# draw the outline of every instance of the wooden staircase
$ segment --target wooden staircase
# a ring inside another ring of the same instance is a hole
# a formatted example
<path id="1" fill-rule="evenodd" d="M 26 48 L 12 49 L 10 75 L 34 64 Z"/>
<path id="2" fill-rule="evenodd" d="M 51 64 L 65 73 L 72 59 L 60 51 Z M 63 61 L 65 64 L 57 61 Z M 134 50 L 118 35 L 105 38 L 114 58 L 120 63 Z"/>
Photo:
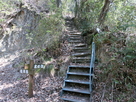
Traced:
<path id="1" fill-rule="evenodd" d="M 61 95 L 61 99 L 65 101 L 76 102 L 91 102 L 91 96 L 92 98 L 91 92 L 92 94 L 93 75 L 94 70 L 95 52 L 95 45 L 96 44 L 92 43 L 92 54 L 91 52 L 88 48 L 85 42 L 84 41 L 83 36 L 82 38 L 81 33 L 74 30 L 70 30 L 69 35 L 69 43 L 71 43 L 73 51 L 72 56 L 71 54 L 71 59 L 72 65 L 68 66 L 68 67 L 62 90 Z M 70 24 L 73 22 L 69 20 L 66 20 L 67 24 L 70 28 Z"/>

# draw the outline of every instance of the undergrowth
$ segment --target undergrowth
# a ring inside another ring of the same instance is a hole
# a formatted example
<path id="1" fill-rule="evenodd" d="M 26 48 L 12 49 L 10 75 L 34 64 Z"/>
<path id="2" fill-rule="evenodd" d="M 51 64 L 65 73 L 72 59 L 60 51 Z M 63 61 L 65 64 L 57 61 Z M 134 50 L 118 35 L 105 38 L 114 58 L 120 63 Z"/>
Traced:
<path id="1" fill-rule="evenodd" d="M 99 63 L 98 64 L 96 72 L 97 79 L 95 80 L 98 82 L 104 82 L 106 85 L 106 90 L 108 90 L 105 94 L 105 98 L 108 97 L 110 98 L 111 92 L 112 94 L 112 101 L 125 102 L 134 102 L 134 100 L 136 100 L 135 94 L 136 95 L 135 91 L 136 85 L 136 53 L 135 48 L 136 50 L 136 44 L 135 40 L 129 39 L 128 41 L 128 35 L 123 33 L 118 32 L 120 33 L 102 32 L 104 33 L 99 34 L 94 37 L 94 40 L 96 44 L 97 49 L 97 53 L 96 55 Z M 135 35 L 133 38 L 134 39 Z"/>

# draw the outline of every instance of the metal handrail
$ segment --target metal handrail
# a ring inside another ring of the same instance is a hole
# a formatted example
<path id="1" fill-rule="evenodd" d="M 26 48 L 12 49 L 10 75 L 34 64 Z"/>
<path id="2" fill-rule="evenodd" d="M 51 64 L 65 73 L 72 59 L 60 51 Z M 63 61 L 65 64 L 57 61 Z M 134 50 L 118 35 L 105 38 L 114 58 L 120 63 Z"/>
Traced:
<path id="1" fill-rule="evenodd" d="M 91 57 L 90 68 L 94 68 L 95 56 L 95 44 L 96 43 L 92 42 L 92 52 Z"/>
<path id="2" fill-rule="evenodd" d="M 90 92 L 92 92 L 92 88 L 93 80 L 94 69 L 95 57 L 95 44 L 96 43 L 92 42 L 92 51 L 91 55 L 90 68 Z"/>

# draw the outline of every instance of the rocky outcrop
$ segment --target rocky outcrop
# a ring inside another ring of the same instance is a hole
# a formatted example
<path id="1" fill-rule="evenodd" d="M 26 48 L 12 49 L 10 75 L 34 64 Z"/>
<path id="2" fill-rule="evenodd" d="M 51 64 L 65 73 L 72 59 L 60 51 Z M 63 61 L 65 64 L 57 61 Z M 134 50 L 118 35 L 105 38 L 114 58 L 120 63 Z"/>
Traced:
<path id="1" fill-rule="evenodd" d="M 13 14 L 9 16 L 5 23 L 1 26 L 2 28 L 0 36 L 0 51 L 3 52 L 11 52 L 19 50 L 21 50 L 27 47 L 29 40 L 27 40 L 27 34 L 32 32 L 37 26 L 40 19 L 40 15 L 37 14 L 36 11 L 31 10 L 26 7 L 24 8 L 22 8 Z"/>

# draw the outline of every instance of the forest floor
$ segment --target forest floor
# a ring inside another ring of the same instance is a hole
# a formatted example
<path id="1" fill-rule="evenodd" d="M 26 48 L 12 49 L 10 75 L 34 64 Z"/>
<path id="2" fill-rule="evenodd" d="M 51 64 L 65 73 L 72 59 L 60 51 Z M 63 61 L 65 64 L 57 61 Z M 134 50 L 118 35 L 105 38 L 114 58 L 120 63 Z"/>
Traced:
<path id="1" fill-rule="evenodd" d="M 51 77 L 40 74 L 37 74 L 36 73 L 34 81 L 35 79 L 34 92 L 34 97 L 30 98 L 28 98 L 28 74 L 24 74 L 20 73 L 18 68 L 13 68 L 12 65 L 13 60 L 19 56 L 17 55 L 9 55 L 8 58 L 0 58 L 0 76 L 1 74 L 0 81 L 0 102 L 62 102 L 59 99 L 59 92 L 60 92 L 63 80 L 63 77 Z"/>
<path id="2" fill-rule="evenodd" d="M 34 92 L 34 97 L 30 98 L 28 98 L 28 80 L 29 75 L 24 73 L 20 73 L 20 68 L 15 68 L 14 65 L 15 64 L 19 63 L 19 60 L 21 60 L 21 57 L 19 52 L 15 52 L 14 54 L 10 54 L 4 55 L 4 56 L 0 58 L 0 76 L 1 74 L 0 81 L 0 102 L 62 102 L 64 101 L 60 100 L 60 96 L 59 95 L 62 87 L 63 79 L 64 79 L 63 75 L 61 76 L 54 76 L 56 77 L 51 76 L 41 73 L 39 73 L 35 74 L 34 80 L 35 84 L 34 85 L 34 89 L 33 94 Z M 67 41 L 65 41 L 63 45 L 63 52 L 60 57 L 59 55 L 60 59 L 62 56 L 64 60 L 65 59 L 69 56 L 70 50 L 69 50 Z M 65 34 L 67 34 L 66 31 Z M 65 66 L 67 66 L 66 64 Z"/>

